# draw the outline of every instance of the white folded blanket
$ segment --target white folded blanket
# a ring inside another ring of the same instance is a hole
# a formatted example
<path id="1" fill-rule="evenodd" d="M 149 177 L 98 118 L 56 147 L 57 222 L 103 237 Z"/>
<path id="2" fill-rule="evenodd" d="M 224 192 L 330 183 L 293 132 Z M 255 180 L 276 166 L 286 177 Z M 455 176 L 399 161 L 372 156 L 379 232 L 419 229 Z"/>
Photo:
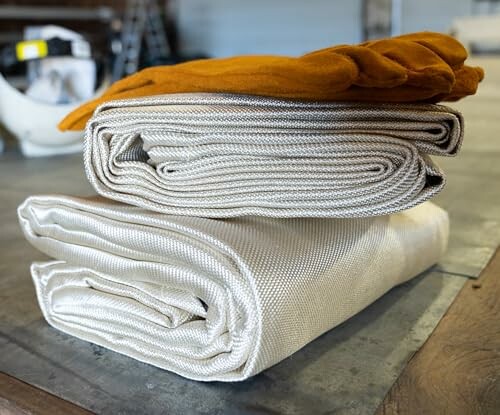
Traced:
<path id="1" fill-rule="evenodd" d="M 46 320 L 58 329 L 140 360 L 193 379 L 230 381 L 243 380 L 284 359 L 326 331 L 348 319 L 396 285 L 410 279 L 436 262 L 445 250 L 448 236 L 448 216 L 443 210 L 428 202 L 410 210 L 390 216 L 349 219 L 277 219 L 257 217 L 244 217 L 222 220 L 182 216 L 169 216 L 99 199 L 84 199 L 61 196 L 29 197 L 19 208 L 20 223 L 27 238 L 33 245 L 58 261 L 32 264 L 32 273 L 40 305 Z"/>
<path id="2" fill-rule="evenodd" d="M 231 217 L 245 215 L 276 217 L 365 217 L 392 213 L 412 207 L 430 198 L 442 189 L 445 181 L 443 173 L 433 164 L 428 155 L 455 155 L 461 144 L 463 133 L 462 116 L 453 109 L 437 105 L 342 103 L 309 103 L 268 98 L 221 94 L 174 94 L 130 100 L 111 101 L 99 107 L 87 125 L 86 136 L 85 165 L 88 178 L 98 193 L 109 198 L 163 213 L 207 217 Z"/>

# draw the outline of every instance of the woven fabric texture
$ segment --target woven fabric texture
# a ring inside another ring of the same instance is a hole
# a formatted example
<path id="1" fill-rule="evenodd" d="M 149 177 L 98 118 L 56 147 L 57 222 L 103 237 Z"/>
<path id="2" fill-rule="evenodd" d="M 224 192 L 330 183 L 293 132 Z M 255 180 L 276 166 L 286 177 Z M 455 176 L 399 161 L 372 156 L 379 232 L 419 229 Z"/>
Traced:
<path id="1" fill-rule="evenodd" d="M 164 213 L 218 218 L 248 215 L 275 217 L 362 217 L 388 214 L 412 207 L 430 198 L 443 188 L 445 181 L 443 174 L 427 155 L 451 156 L 458 152 L 463 138 L 463 119 L 457 111 L 441 105 L 417 104 L 310 103 L 240 95 L 214 94 L 174 94 L 134 100 L 113 101 L 100 106 L 86 127 L 85 169 L 90 182 L 98 193 L 108 198 Z"/>
<path id="2" fill-rule="evenodd" d="M 176 65 L 159 66 L 148 68 L 114 83 L 102 96 L 83 105 L 68 115 L 58 126 L 62 129 L 82 129 L 98 105 L 110 100 L 127 99 L 163 94 L 204 92 L 235 93 L 301 100 L 403 102 L 438 102 L 444 100 L 456 100 L 475 93 L 479 83 L 484 75 L 482 68 L 466 66 L 467 50 L 455 39 L 442 33 L 420 32 L 387 39 L 373 40 L 357 45 L 341 45 L 318 50 L 299 57 L 269 56 L 238 56 L 229 58 L 196 60 Z"/>
<path id="3" fill-rule="evenodd" d="M 19 219 L 26 237 L 36 247 L 57 261 L 32 264 L 32 273 L 41 309 L 48 322 L 60 330 L 148 363 L 196 380 L 236 381 L 245 379 L 284 359 L 323 333 L 354 315 L 393 287 L 413 277 L 435 263 L 446 248 L 448 236 L 448 216 L 443 210 L 428 202 L 402 213 L 375 218 L 337 219 L 309 218 L 278 219 L 257 217 L 244 217 L 221 220 L 183 216 L 168 216 L 97 198 L 83 199 L 64 196 L 38 196 L 27 199 L 19 208 Z"/>

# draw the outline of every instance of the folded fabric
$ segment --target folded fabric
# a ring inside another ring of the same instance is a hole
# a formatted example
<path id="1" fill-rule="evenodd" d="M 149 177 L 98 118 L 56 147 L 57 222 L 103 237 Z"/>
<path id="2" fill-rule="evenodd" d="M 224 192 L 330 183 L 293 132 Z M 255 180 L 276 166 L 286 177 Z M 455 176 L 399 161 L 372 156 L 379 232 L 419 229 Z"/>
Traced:
<path id="1" fill-rule="evenodd" d="M 445 180 L 443 174 L 427 155 L 455 155 L 460 146 L 463 134 L 463 121 L 461 115 L 451 108 L 429 104 L 315 103 L 226 94 L 173 94 L 134 100 L 113 101 L 100 106 L 86 128 L 85 168 L 90 182 L 99 194 L 109 198 L 163 213 L 209 217 L 231 217 L 245 215 L 277 217 L 360 217 L 387 214 L 412 207 L 430 198 L 443 188 Z"/>
<path id="2" fill-rule="evenodd" d="M 287 357 L 326 331 L 341 323 L 368 305 L 394 286 L 410 279 L 436 262 L 445 249 L 448 236 L 448 216 L 443 210 L 428 202 L 408 211 L 390 216 L 358 219 L 280 219 L 249 217 L 222 220 L 160 214 L 100 199 L 83 199 L 61 196 L 29 197 L 19 208 L 20 223 L 27 239 L 37 248 L 58 261 L 32 264 L 32 273 L 40 306 L 47 321 L 60 330 L 148 363 L 196 380 L 238 381 L 250 377 Z"/>
<path id="3" fill-rule="evenodd" d="M 200 60 L 174 65 L 148 68 L 113 84 L 101 97 L 85 104 L 67 116 L 58 126 L 63 130 L 72 129 L 81 130 L 97 106 L 110 100 L 134 98 L 162 94 L 196 92 L 234 93 L 304 100 L 403 102 L 454 100 L 473 94 L 484 75 L 482 68 L 465 66 L 466 50 L 458 41 L 447 35 L 429 32 L 421 32 L 388 39 L 366 42 L 359 45 L 342 45 L 319 50 L 297 58 L 274 56 L 241 56 L 229 58 Z"/>

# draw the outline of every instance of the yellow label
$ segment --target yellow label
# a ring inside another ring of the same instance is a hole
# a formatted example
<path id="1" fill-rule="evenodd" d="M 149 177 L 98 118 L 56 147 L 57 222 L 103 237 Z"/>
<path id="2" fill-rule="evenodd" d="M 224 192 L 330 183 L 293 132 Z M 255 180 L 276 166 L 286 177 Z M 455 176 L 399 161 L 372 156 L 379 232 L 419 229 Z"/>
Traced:
<path id="1" fill-rule="evenodd" d="M 47 56 L 48 52 L 48 47 L 46 42 L 42 40 L 34 40 L 30 41 L 25 41 L 17 43 L 16 48 L 16 56 L 19 61 L 22 61 L 30 59 L 43 58 Z"/>

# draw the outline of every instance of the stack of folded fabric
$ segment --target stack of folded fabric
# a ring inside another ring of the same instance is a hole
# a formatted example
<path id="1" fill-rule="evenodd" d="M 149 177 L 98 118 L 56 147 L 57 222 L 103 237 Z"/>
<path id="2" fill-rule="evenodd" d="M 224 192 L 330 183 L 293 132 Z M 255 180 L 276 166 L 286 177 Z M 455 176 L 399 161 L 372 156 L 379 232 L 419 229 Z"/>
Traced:
<path id="1" fill-rule="evenodd" d="M 40 306 L 47 321 L 58 329 L 192 379 L 230 381 L 243 380 L 286 358 L 315 338 L 354 315 L 396 285 L 410 279 L 438 261 L 448 242 L 448 217 L 445 211 L 426 201 L 443 188 L 446 177 L 428 156 L 453 156 L 459 151 L 463 136 L 463 119 L 457 111 L 435 103 L 443 99 L 454 100 L 474 93 L 483 75 L 481 69 L 464 66 L 466 54 L 462 46 L 450 37 L 433 33 L 420 33 L 353 46 L 333 47 L 296 58 L 270 57 L 242 57 L 207 60 L 145 70 L 114 84 L 102 97 L 81 107 L 61 122 L 61 129 L 80 129 L 86 124 L 85 173 L 100 196 L 88 199 L 66 196 L 33 196 L 19 207 L 20 224 L 29 242 L 56 261 L 32 264 L 32 273 Z"/>

